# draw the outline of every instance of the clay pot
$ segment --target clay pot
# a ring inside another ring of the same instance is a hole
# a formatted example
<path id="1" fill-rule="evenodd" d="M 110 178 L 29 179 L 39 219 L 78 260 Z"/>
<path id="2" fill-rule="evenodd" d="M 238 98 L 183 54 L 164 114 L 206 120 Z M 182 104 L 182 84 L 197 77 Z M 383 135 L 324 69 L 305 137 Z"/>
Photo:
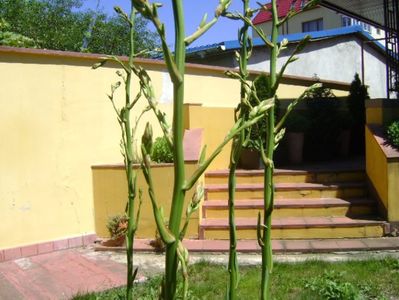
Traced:
<path id="1" fill-rule="evenodd" d="M 102 242 L 101 243 L 102 246 L 113 247 L 119 247 L 124 245 L 125 241 L 125 235 L 123 235 L 118 237 L 109 239 Z"/>
<path id="2" fill-rule="evenodd" d="M 304 133 L 302 132 L 287 132 L 287 137 L 288 151 L 289 161 L 294 164 L 299 164 L 303 162 L 303 153 L 304 137 Z"/>
<path id="3" fill-rule="evenodd" d="M 258 152 L 258 151 L 246 148 L 242 148 L 241 154 L 238 165 L 239 168 L 250 170 L 256 169 L 260 169 L 260 156 Z"/>

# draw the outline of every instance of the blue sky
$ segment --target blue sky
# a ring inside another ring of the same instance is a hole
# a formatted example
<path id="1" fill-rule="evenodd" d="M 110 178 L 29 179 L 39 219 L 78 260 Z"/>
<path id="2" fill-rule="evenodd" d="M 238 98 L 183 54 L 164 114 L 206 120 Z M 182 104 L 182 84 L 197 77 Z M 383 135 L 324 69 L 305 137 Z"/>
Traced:
<path id="1" fill-rule="evenodd" d="M 186 35 L 188 35 L 195 31 L 202 18 L 205 13 L 208 13 L 208 20 L 210 20 L 213 16 L 214 11 L 220 0 L 184 0 L 185 13 L 186 19 Z M 238 21 L 233 21 L 221 18 L 217 24 L 205 35 L 190 46 L 197 46 L 229 40 L 237 39 L 237 33 L 241 23 Z M 169 44 L 172 45 L 174 40 L 173 25 L 173 16 L 171 0 L 159 0 L 155 2 L 163 3 L 163 7 L 159 9 L 160 17 L 165 24 L 167 29 L 167 39 Z M 100 7 L 109 14 L 113 14 L 113 6 L 118 5 L 128 12 L 130 0 L 100 0 Z M 232 11 L 242 11 L 242 0 L 233 0 L 229 10 Z M 97 4 L 97 0 L 85 0 L 84 8 L 95 8 Z M 250 4 L 252 8 L 258 7 L 256 1 L 264 3 L 269 1 L 263 0 L 250 0 Z"/>

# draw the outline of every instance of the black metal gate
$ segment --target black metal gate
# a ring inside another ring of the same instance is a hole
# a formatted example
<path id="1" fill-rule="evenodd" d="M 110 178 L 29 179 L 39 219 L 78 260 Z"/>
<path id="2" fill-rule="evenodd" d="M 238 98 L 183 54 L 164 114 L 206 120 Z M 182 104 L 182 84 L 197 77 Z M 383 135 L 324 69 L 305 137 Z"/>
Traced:
<path id="1" fill-rule="evenodd" d="M 394 94 L 396 98 L 398 98 L 399 88 L 399 65 L 398 63 L 399 55 L 399 5 L 398 0 L 384 0 L 384 15 L 385 21 L 386 39 L 387 81 L 387 96 L 389 100 Z"/>

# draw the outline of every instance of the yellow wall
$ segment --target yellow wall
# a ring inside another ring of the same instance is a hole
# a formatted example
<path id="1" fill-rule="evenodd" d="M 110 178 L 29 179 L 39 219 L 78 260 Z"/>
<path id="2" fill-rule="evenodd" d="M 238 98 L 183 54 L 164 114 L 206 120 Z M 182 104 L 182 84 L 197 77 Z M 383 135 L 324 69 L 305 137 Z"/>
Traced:
<path id="1" fill-rule="evenodd" d="M 388 209 L 388 167 L 386 158 L 380 146 L 376 140 L 368 127 L 366 127 L 366 168 L 367 174 L 373 185 L 377 193 L 385 208 Z"/>
<path id="2" fill-rule="evenodd" d="M 209 156 L 220 144 L 224 139 L 227 133 L 234 123 L 234 108 L 213 108 L 196 105 L 186 105 L 185 109 L 187 116 L 185 125 L 187 129 L 198 128 L 204 128 L 204 133 L 203 140 L 204 145 L 207 145 L 207 155 Z M 209 169 L 226 169 L 229 163 L 231 143 L 228 143 L 210 166 Z"/>
<path id="3" fill-rule="evenodd" d="M 91 165 L 114 164 L 122 161 L 119 149 L 120 131 L 114 112 L 106 96 L 110 89 L 110 85 L 119 79 L 115 74 L 116 68 L 113 64 L 94 71 L 89 67 L 100 59 L 98 55 L 82 54 L 0 47 L 0 134 L 1 138 L 0 153 L 0 163 L 2 174 L 0 185 L 0 218 L 2 222 L 0 229 L 0 249 L 24 245 L 91 233 L 95 231 L 92 176 Z M 201 109 L 192 111 L 193 115 L 190 119 L 190 128 L 201 127 L 207 128 L 205 141 L 211 149 L 225 135 L 232 115 L 229 111 L 236 106 L 239 98 L 239 83 L 224 76 L 222 68 L 187 65 L 185 103 L 202 104 Z M 149 69 L 161 109 L 165 112 L 170 122 L 172 114 L 171 83 L 163 63 L 143 59 L 140 63 Z M 294 98 L 310 81 L 295 79 L 295 85 L 282 87 L 279 91 L 285 97 Z M 143 119 L 138 131 L 139 138 L 145 123 L 149 121 L 153 124 L 155 136 L 162 134 L 152 113 L 148 113 Z M 223 152 L 222 158 L 214 164 L 227 166 L 228 152 Z M 141 100 L 135 113 L 139 112 L 146 104 Z M 122 90 L 117 93 L 118 100 L 123 101 Z M 133 93 L 137 90 L 138 82 L 134 82 Z M 219 108 L 213 112 L 210 107 Z"/>
<path id="4" fill-rule="evenodd" d="M 388 193 L 389 205 L 388 216 L 388 220 L 392 222 L 399 222 L 399 163 L 398 161 L 396 162 L 390 162 L 388 166 L 388 176 L 389 180 Z"/>
<path id="5" fill-rule="evenodd" d="M 368 107 L 366 110 L 366 120 L 367 124 L 375 124 L 382 125 L 383 121 L 383 111 L 382 107 Z"/>
<path id="6" fill-rule="evenodd" d="M 127 187 L 124 167 L 101 166 L 97 166 L 93 168 L 93 180 L 94 202 L 95 230 L 98 236 L 105 237 L 109 236 L 106 226 L 108 218 L 114 215 L 123 213 L 125 208 L 127 196 Z M 169 215 L 173 188 L 173 164 L 153 166 L 152 173 L 154 184 L 155 194 L 158 200 L 159 207 L 163 207 L 165 218 Z M 147 191 L 147 185 L 140 169 L 136 169 L 138 173 L 137 185 L 143 190 L 143 201 L 138 230 L 136 236 L 140 238 L 154 238 L 156 226 L 153 215 L 152 206 Z M 192 214 L 189 229 L 186 235 L 187 238 L 197 238 L 198 234 L 199 212 Z M 186 164 L 186 174 L 187 178 L 197 168 L 197 164 Z M 189 202 L 195 189 L 194 188 L 186 193 L 186 206 Z M 184 208 L 184 216 L 186 211 Z"/>
<path id="7" fill-rule="evenodd" d="M 383 150 L 370 129 L 366 126 L 366 168 L 367 174 L 377 193 L 379 198 L 383 205 L 386 211 L 388 221 L 393 222 L 399 222 L 399 197 L 398 199 L 399 191 L 399 159 L 394 160 L 387 157 Z"/>
<path id="8" fill-rule="evenodd" d="M 91 169 L 92 164 L 122 162 L 119 148 L 120 130 L 110 103 L 106 97 L 111 83 L 116 81 L 115 68 L 109 67 L 94 71 L 90 67 L 94 61 L 68 57 L 59 58 L 1 53 L 0 58 L 0 134 L 1 138 L 0 155 L 1 176 L 0 185 L 0 218 L 2 222 L 0 229 L 0 249 L 70 237 L 94 232 L 92 180 Z M 151 72 L 155 86 L 159 91 L 162 79 L 159 73 Z M 150 120 L 156 124 L 149 113 L 143 121 Z M 170 117 L 170 105 L 163 105 Z M 160 134 L 159 128 L 154 128 L 155 134 Z"/>

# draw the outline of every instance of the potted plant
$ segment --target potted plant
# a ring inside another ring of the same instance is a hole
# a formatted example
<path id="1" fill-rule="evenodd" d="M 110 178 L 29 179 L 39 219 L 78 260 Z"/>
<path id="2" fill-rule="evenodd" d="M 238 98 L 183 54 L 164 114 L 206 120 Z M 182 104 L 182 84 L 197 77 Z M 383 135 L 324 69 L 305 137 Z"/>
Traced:
<path id="1" fill-rule="evenodd" d="M 109 218 L 106 226 L 110 234 L 110 239 L 106 240 L 101 243 L 103 246 L 114 247 L 122 246 L 125 242 L 125 238 L 128 226 L 128 217 L 125 215 L 116 215 L 109 217 Z"/>
<path id="2" fill-rule="evenodd" d="M 309 129 L 310 125 L 310 121 L 303 115 L 297 112 L 292 112 L 287 118 L 285 122 L 286 128 L 286 136 L 288 148 L 288 155 L 290 162 L 294 164 L 298 164 L 303 162 L 303 156 L 304 136 L 305 132 Z"/>

